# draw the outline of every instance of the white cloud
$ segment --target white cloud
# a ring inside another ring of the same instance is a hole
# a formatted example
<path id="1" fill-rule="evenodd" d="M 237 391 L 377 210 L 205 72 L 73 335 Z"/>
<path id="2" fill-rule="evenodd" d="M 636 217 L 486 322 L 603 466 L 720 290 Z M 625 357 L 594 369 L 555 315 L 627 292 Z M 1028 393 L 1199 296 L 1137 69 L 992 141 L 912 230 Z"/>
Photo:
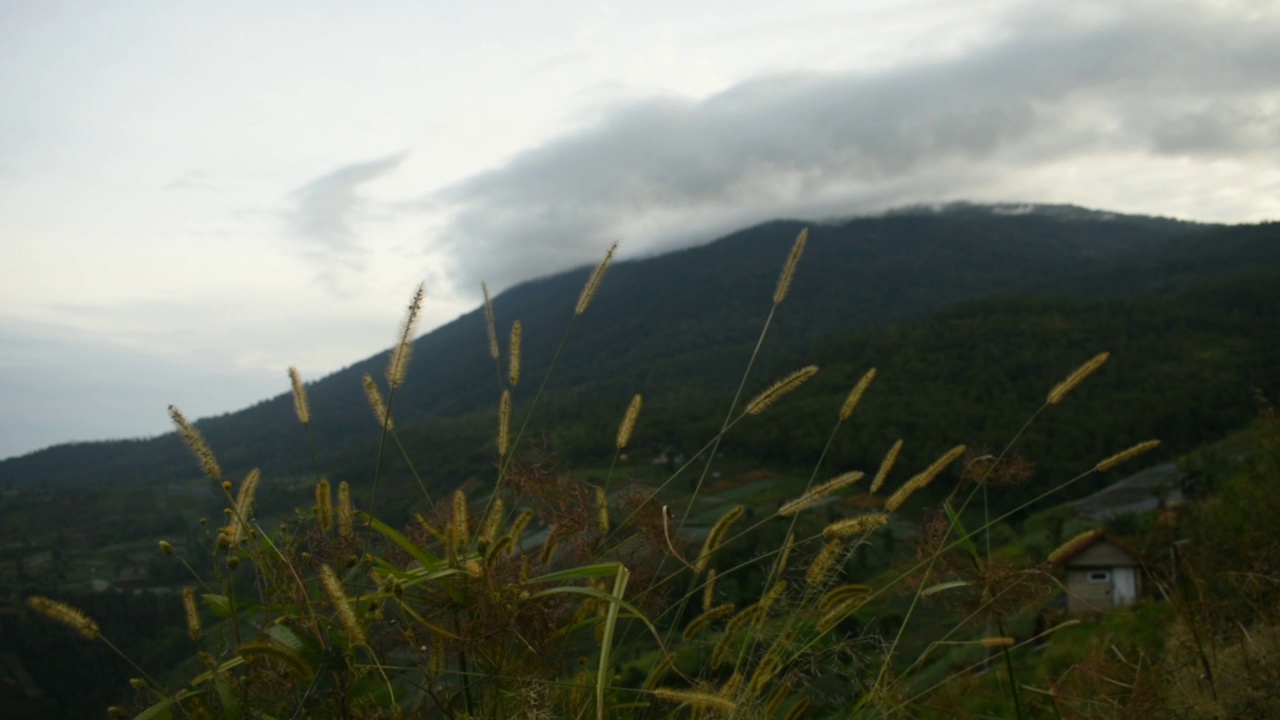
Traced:
<path id="1" fill-rule="evenodd" d="M 135 370 L 165 383 L 156 398 L 171 403 L 185 385 L 223 400 L 206 412 L 233 411 L 291 363 L 312 378 L 386 347 L 407 293 L 427 279 L 426 329 L 451 319 L 475 302 L 481 279 L 493 289 L 597 259 L 617 239 L 626 258 L 713 238 L 715 233 L 773 216 L 828 217 L 901 204 L 955 199 L 1064 202 L 1228 222 L 1280 216 L 1280 15 L 1275 4 L 1252 1 L 998 0 L 881 2 L 724 0 L 679 4 L 550 0 L 535 5 L 226 3 L 155 6 L 125 2 L 85 6 L 0 3 L 0 234 L 0 327 L 29 360 L 0 366 L 0 405 L 22 406 L 28 433 L 14 420 L 0 430 L 32 447 L 61 439 L 147 433 L 155 401 L 142 390 L 132 410 L 111 381 Z M 87 429 L 57 434 L 72 406 Z M 62 365 L 57 353 L 103 362 Z M 57 342 L 32 342 L 35 327 Z"/>
<path id="2" fill-rule="evenodd" d="M 631 252 L 668 248 L 704 231 L 780 216 L 820 213 L 850 214 L 905 203 L 1016 194 L 1008 199 L 1080 200 L 1099 196 L 1079 179 L 1094 179 L 1089 166 L 1115 166 L 1117 156 L 1148 182 L 1144 193 L 1121 175 L 1113 182 L 1129 185 L 1128 199 L 1157 212 L 1208 219 L 1241 219 L 1280 215 L 1272 173 L 1256 172 L 1280 161 L 1280 18 L 1270 14 L 1242 26 L 1233 10 L 1186 4 L 1173 13 L 1167 4 L 1031 4 L 1009 18 L 999 39 L 959 57 L 865 73 L 803 73 L 750 79 L 702 100 L 657 97 L 614 107 L 589 128 L 567 134 L 431 196 L 427 205 L 451 205 L 456 213 L 446 233 L 457 273 L 473 283 L 484 277 L 498 286 L 591 259 L 603 245 L 621 237 Z M 1154 176 L 1145 171 L 1186 161 L 1227 163 L 1255 171 L 1249 207 L 1218 205 L 1213 188 L 1197 180 L 1200 169 Z M 1204 195 L 1201 203 L 1179 206 L 1154 203 L 1190 182 Z M 1019 188 L 1032 176 L 1052 198 L 1030 196 Z M 1059 182 L 1044 188 L 1048 168 L 1059 170 Z"/>

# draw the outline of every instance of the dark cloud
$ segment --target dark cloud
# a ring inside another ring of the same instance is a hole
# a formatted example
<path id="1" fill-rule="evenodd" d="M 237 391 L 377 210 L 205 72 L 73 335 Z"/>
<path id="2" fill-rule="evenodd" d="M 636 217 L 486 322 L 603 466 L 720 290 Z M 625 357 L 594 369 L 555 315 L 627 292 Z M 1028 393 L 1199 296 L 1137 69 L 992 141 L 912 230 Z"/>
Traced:
<path id="1" fill-rule="evenodd" d="M 658 250 L 743 223 L 783 215 L 845 215 L 897 204 L 970 197 L 986 186 L 1008 187 L 1020 172 L 1055 162 L 1123 151 L 1170 157 L 1253 157 L 1278 154 L 1280 131 L 1280 21 L 1274 12 L 1242 18 L 1242 6 L 1213 9 L 1190 3 L 1081 3 L 1022 5 L 988 44 L 951 59 L 869 74 L 777 76 L 748 81 L 699 102 L 660 97 L 612 109 L 593 126 L 518 155 L 503 167 L 473 177 L 423 201 L 454 212 L 445 232 L 460 283 L 499 286 L 594 259 L 610 241 L 622 239 L 630 253 Z"/>
<path id="2" fill-rule="evenodd" d="M 327 268 L 322 276 L 332 283 L 334 267 L 354 269 L 360 264 L 360 247 L 357 234 L 352 225 L 353 217 L 362 209 L 364 202 L 357 192 L 358 188 L 396 169 L 408 155 L 407 151 L 385 157 L 341 167 L 300 187 L 288 195 L 293 204 L 286 218 L 296 235 L 305 241 L 305 252 L 310 256 L 321 261 Z"/>

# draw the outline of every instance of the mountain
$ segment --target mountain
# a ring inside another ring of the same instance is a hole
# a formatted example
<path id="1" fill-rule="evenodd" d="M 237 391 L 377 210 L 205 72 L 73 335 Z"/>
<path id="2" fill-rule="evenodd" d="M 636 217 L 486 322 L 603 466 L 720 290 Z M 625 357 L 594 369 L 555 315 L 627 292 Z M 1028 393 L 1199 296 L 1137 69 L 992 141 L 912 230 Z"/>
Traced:
<path id="1" fill-rule="evenodd" d="M 814 224 L 790 294 L 777 312 L 759 367 L 768 369 L 829 337 L 921 318 L 973 299 L 996 295 L 1132 296 L 1185 289 L 1204 282 L 1280 266 L 1280 224 L 1222 227 L 1056 206 L 986 206 L 961 204 Z M 744 230 L 702 246 L 650 258 L 619 262 L 610 270 L 591 308 L 577 321 L 547 387 L 551 397 L 585 394 L 617 415 L 632 393 L 643 392 L 647 402 L 676 401 L 700 406 L 705 399 L 730 397 L 766 317 L 777 276 L 802 221 L 775 221 Z M 478 309 L 417 339 L 407 381 L 394 400 L 397 426 L 446 428 L 451 418 L 467 418 L 494 406 L 501 390 L 487 346 L 482 312 Z M 194 465 L 174 434 L 152 439 L 63 445 L 0 462 L 0 483 L 13 485 L 107 483 L 117 479 L 165 479 L 195 475 Z M 308 468 L 310 455 L 286 393 L 238 412 L 200 421 L 199 426 L 229 474 L 260 465 L 266 473 L 292 473 Z M 515 318 L 524 324 L 524 382 L 515 394 L 517 405 L 531 398 L 563 335 L 589 267 L 517 285 L 493 300 L 501 337 Z M 381 378 L 388 356 L 382 352 L 309 385 L 313 439 L 323 464 L 342 458 L 367 458 L 378 431 L 363 397 L 360 379 L 365 372 Z"/>

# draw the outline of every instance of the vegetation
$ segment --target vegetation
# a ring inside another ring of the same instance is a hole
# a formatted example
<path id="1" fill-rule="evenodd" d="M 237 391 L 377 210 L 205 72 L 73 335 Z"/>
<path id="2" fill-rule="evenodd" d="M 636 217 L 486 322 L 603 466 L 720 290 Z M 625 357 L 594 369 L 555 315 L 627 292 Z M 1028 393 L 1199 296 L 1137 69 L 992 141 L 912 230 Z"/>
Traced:
<path id="1" fill-rule="evenodd" d="M 487 324 L 496 409 L 454 421 L 403 422 L 420 288 L 380 378 L 363 378 L 371 411 L 317 403 L 293 370 L 291 401 L 308 473 L 243 471 L 174 408 L 173 418 L 218 504 L 198 511 L 215 522 L 171 514 L 155 556 L 187 584 L 166 606 L 167 643 L 149 656 L 115 644 L 129 629 L 93 612 L 32 594 L 28 609 L 70 627 L 133 674 L 131 708 L 115 707 L 112 714 L 142 717 L 866 717 L 927 715 L 1113 717 L 1138 713 L 1267 716 L 1275 710 L 1261 689 L 1274 686 L 1276 511 L 1264 488 L 1280 462 L 1274 422 L 1194 460 L 1209 499 L 1186 510 L 1116 522 L 1153 557 L 1171 557 L 1166 575 L 1152 568 L 1161 600 L 1090 626 L 1045 611 L 1054 589 L 1050 552 L 1080 529 L 1058 511 L 1034 513 L 1156 447 L 1131 414 L 1088 405 L 1103 390 L 1122 406 L 1135 399 L 1185 448 L 1239 420 L 1238 406 L 1179 427 L 1188 371 L 1221 371 L 1223 386 L 1205 379 L 1204 392 L 1229 392 L 1230 378 L 1257 371 L 1264 387 L 1275 379 L 1276 342 L 1256 330 L 1277 302 L 1266 278 L 1225 281 L 1160 298 L 1057 301 L 1005 298 L 968 304 L 916 325 L 827 340 L 806 353 L 767 351 L 802 284 L 807 232 L 799 233 L 739 379 L 716 409 L 710 389 L 679 402 L 622 395 L 609 416 L 557 380 L 605 304 L 596 302 L 610 259 L 588 275 L 574 303 L 560 302 L 568 327 L 545 364 L 520 356 L 528 322 L 500 335 L 495 320 Z M 324 408 L 378 429 L 373 454 L 325 452 L 315 429 Z M 1152 379 L 1121 358 L 1172 358 Z M 1264 527 L 1227 544 L 1248 512 L 1264 512 Z M 993 409 L 1020 405 L 1028 417 L 1002 428 Z M 170 648 L 197 648 L 187 663 L 164 670 Z M 441 483 L 447 461 L 459 468 L 460 487 Z M 1090 329 L 1116 353 L 1093 355 Z M 547 371 L 531 384 L 522 369 L 541 364 Z M 1208 682 L 1178 682 L 1192 665 Z"/>

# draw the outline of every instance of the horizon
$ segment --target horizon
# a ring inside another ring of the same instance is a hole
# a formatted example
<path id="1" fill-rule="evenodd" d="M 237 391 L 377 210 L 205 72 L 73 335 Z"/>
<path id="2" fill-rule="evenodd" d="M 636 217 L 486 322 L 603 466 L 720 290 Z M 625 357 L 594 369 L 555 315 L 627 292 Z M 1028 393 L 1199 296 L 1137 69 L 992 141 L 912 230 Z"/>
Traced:
<path id="1" fill-rule="evenodd" d="M 424 333 L 475 309 L 482 280 L 495 296 L 516 284 L 595 262 L 615 239 L 627 260 L 705 243 L 733 230 L 780 217 L 833 218 L 956 201 L 1067 204 L 1110 212 L 1234 224 L 1280 219 L 1280 46 L 1280 11 L 1240 2 L 1086 2 L 1063 7 L 1041 0 L 875 3 L 857 8 L 817 0 L 784 9 L 728 3 L 676 8 L 559 2 L 534 10 L 387 5 L 376 9 L 226 6 L 161 10 L 126 1 L 88 10 L 55 3 L 1 9 L 0 99 L 12 112 L 0 125 L 0 177 L 10 200 L 0 211 L 0 237 L 6 238 L 0 321 L 0 459 L 63 443 L 154 436 L 167 432 L 169 402 L 195 417 L 218 416 L 288 392 L 287 366 L 315 380 L 390 346 L 404 297 L 420 279 L 428 282 Z"/>

